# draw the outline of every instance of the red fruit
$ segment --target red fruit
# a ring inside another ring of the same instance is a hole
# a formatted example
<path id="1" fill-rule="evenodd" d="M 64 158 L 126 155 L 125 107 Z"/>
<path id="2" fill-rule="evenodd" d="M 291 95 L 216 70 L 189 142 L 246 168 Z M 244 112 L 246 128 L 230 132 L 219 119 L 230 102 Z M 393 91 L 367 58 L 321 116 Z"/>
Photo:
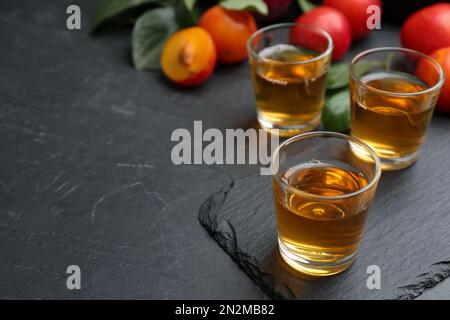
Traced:
<path id="1" fill-rule="evenodd" d="M 168 78 L 177 83 L 184 86 L 192 86 L 201 84 L 210 77 L 215 67 L 217 54 L 212 38 L 205 30 L 199 27 L 189 27 L 191 28 L 182 29 L 171 35 L 164 45 L 161 56 L 161 66 L 164 73 Z"/>
<path id="2" fill-rule="evenodd" d="M 380 0 L 325 0 L 324 5 L 332 7 L 340 11 L 348 20 L 351 26 L 352 34 L 353 39 L 357 39 L 362 38 L 368 35 L 372 31 L 367 28 L 367 21 L 372 13 L 366 13 L 369 6 L 375 5 L 381 8 L 382 4 Z"/>
<path id="3" fill-rule="evenodd" d="M 267 6 L 269 11 L 268 15 L 262 16 L 264 15 L 257 15 L 257 17 L 258 21 L 264 24 L 273 22 L 280 18 L 287 10 L 293 0 L 264 0 Z"/>
<path id="4" fill-rule="evenodd" d="M 450 47 L 445 47 L 435 51 L 430 54 L 430 56 L 436 59 L 442 67 L 444 72 L 446 76 L 446 81 L 442 87 L 438 102 L 436 108 L 438 110 L 450 113 Z M 432 67 L 424 60 L 419 63 L 418 68 L 416 72 L 419 78 L 431 85 L 433 85 L 439 80 L 437 77 L 435 72 L 432 72 Z"/>
<path id="5" fill-rule="evenodd" d="M 320 6 L 298 17 L 295 21 L 297 23 L 301 23 L 314 25 L 323 29 L 331 36 L 334 45 L 333 54 L 333 60 L 337 60 L 343 56 L 348 50 L 350 46 L 352 38 L 351 37 L 351 31 L 350 24 L 342 13 L 333 8 L 325 6 Z M 296 43 L 295 38 L 299 39 L 303 36 L 294 31 L 298 30 L 294 28 L 291 34 L 291 39 L 292 43 Z"/>
<path id="6" fill-rule="evenodd" d="M 256 22 L 252 14 L 246 11 L 240 11 L 228 10 L 218 5 L 212 7 L 202 14 L 198 23 L 198 25 L 206 30 L 212 38 L 217 49 L 218 59 L 221 63 L 234 63 L 242 61 L 247 58 L 247 51 L 246 44 L 248 39 L 257 29 Z"/>
<path id="7" fill-rule="evenodd" d="M 428 54 L 440 48 L 450 46 L 450 3 L 439 3 L 419 10 L 408 18 L 402 27 L 401 32 L 401 40 L 404 47 L 416 50 L 426 54 Z"/>

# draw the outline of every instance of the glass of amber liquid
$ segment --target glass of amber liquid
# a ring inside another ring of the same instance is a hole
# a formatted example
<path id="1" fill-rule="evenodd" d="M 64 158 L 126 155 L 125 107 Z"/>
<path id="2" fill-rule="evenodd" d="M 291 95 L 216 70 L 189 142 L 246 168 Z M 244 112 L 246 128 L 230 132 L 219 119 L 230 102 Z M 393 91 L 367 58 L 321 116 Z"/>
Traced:
<path id="1" fill-rule="evenodd" d="M 416 51 L 402 48 L 378 48 L 363 52 L 355 57 L 351 63 L 350 70 L 351 112 L 351 135 L 361 139 L 372 147 L 381 159 L 383 170 L 395 170 L 404 168 L 409 166 L 417 160 L 420 147 L 424 141 L 426 130 L 428 126 L 444 80 L 444 73 L 438 62 L 430 57 Z"/>
<path id="2" fill-rule="evenodd" d="M 343 134 L 319 131 L 302 134 L 289 139 L 279 146 L 273 155 L 271 167 L 273 175 L 272 180 L 278 236 L 279 250 L 282 258 L 290 266 L 296 270 L 310 275 L 325 276 L 336 274 L 346 270 L 353 262 L 362 236 L 368 209 L 374 197 L 381 171 L 380 161 L 373 149 L 359 139 Z"/>
<path id="3" fill-rule="evenodd" d="M 319 126 L 324 100 L 326 76 L 328 71 L 331 59 L 333 44 L 329 35 L 321 29 L 311 25 L 285 23 L 266 27 L 255 32 L 249 39 L 247 44 L 253 85 L 256 98 L 257 119 L 260 125 L 269 132 L 274 132 L 273 128 L 278 129 L 277 133 L 282 136 L 291 136 L 303 132 L 310 131 Z"/>

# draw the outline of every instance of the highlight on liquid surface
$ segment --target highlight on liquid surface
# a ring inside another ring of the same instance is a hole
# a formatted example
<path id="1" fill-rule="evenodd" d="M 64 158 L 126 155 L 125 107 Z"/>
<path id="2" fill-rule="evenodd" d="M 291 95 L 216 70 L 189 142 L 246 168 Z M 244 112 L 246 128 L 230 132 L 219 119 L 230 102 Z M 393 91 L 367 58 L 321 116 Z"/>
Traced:
<path id="1" fill-rule="evenodd" d="M 325 84 L 327 64 L 322 60 L 300 64 L 295 64 L 294 62 L 307 61 L 317 57 L 320 53 L 285 44 L 280 44 L 263 49 L 259 54 L 261 61 L 250 59 L 252 76 L 256 99 L 258 118 L 265 128 L 293 129 L 293 133 L 312 130 L 319 124 L 324 101 Z"/>
<path id="2" fill-rule="evenodd" d="M 360 96 L 356 92 L 357 88 L 352 87 L 352 111 L 351 134 L 361 139 L 373 147 L 381 159 L 398 158 L 416 154 L 424 140 L 426 129 L 432 116 L 437 97 L 430 97 L 430 95 L 421 95 L 401 97 L 371 92 L 370 90 Z M 413 75 L 397 72 L 377 72 L 362 77 L 360 81 L 367 86 L 392 93 L 416 93 L 425 90 L 429 87 Z"/>
<path id="3" fill-rule="evenodd" d="M 280 241 L 285 248 L 310 264 L 323 263 L 327 264 L 340 261 L 354 254 L 361 238 L 366 217 L 368 204 L 361 207 L 361 201 L 353 197 L 332 200 L 328 199 L 317 199 L 283 190 L 275 179 L 273 181 L 276 215 Z M 368 183 L 367 179 L 360 173 L 355 170 L 321 163 L 308 163 L 292 168 L 285 172 L 281 178 L 285 183 L 298 190 L 314 195 L 330 197 L 346 195 L 357 191 L 365 187 Z M 326 271 L 335 273 L 343 270 Z"/>

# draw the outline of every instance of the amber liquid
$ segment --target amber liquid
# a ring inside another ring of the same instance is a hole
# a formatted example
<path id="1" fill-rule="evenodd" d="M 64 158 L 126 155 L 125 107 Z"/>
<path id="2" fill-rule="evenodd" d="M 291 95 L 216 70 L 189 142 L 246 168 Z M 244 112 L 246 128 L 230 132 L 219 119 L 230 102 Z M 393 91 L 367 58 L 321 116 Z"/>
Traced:
<path id="1" fill-rule="evenodd" d="M 258 119 L 264 129 L 276 128 L 280 130 L 280 135 L 287 136 L 312 130 L 319 125 L 324 100 L 326 73 L 328 66 L 328 60 L 326 59 L 300 64 L 294 62 L 306 61 L 316 57 L 320 54 L 309 50 L 305 50 L 289 45 L 276 45 L 262 50 L 259 54 L 260 60 L 250 59 L 252 78 L 256 99 Z"/>
<path id="2" fill-rule="evenodd" d="M 352 83 L 352 98 L 351 109 L 352 113 L 351 130 L 352 135 L 361 139 L 375 149 L 380 159 L 398 159 L 412 157 L 416 157 L 420 146 L 424 140 L 426 129 L 432 116 L 436 99 L 428 95 L 405 96 L 401 97 L 385 95 L 368 91 L 364 94 L 358 95 L 356 85 Z M 361 77 L 361 82 L 371 87 L 393 93 L 414 93 L 426 90 L 428 86 L 412 75 L 390 72 L 378 72 Z M 390 169 L 387 164 L 383 169 Z"/>
<path id="3" fill-rule="evenodd" d="M 328 275 L 340 272 L 350 266 L 353 260 L 343 265 L 321 269 L 320 265 L 332 265 L 353 256 L 361 238 L 369 204 L 371 200 L 364 200 L 353 197 L 332 200 L 328 199 L 314 199 L 306 195 L 301 195 L 286 191 L 273 179 L 276 215 L 279 235 L 280 246 L 284 246 L 288 251 L 305 260 L 312 267 L 292 265 L 296 269 L 303 272 L 316 275 Z M 344 195 L 358 191 L 367 185 L 367 180 L 363 175 L 353 170 L 325 164 L 304 164 L 289 170 L 280 178 L 294 188 L 310 194 L 327 197 Z"/>

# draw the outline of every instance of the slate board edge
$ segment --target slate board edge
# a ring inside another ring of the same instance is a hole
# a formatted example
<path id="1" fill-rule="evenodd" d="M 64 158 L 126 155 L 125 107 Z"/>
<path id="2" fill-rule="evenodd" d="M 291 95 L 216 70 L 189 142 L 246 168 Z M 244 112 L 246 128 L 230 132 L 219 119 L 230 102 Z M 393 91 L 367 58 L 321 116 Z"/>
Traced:
<path id="1" fill-rule="evenodd" d="M 225 201 L 229 193 L 234 186 L 236 179 L 229 184 L 229 186 L 213 194 L 203 202 L 199 210 L 198 219 L 200 223 L 209 234 L 232 259 L 269 298 L 279 300 L 285 300 L 285 296 L 273 289 L 273 284 L 274 280 L 272 275 L 261 272 L 257 259 L 238 248 L 236 235 L 234 231 L 234 227 L 227 221 L 230 231 L 221 230 L 218 225 L 217 217 L 221 210 L 221 207 Z M 286 286 L 287 291 L 292 293 L 292 298 L 296 298 L 288 286 Z"/>
<path id="2" fill-rule="evenodd" d="M 223 205 L 229 193 L 234 186 L 236 181 L 244 179 L 249 177 L 243 177 L 232 181 L 229 186 L 209 196 L 202 204 L 199 209 L 198 220 L 202 226 L 219 245 L 232 259 L 269 298 L 278 300 L 293 299 L 297 298 L 286 283 L 284 285 L 287 290 L 292 295 L 288 297 L 274 289 L 274 281 L 273 276 L 267 273 L 263 273 L 260 269 L 256 258 L 245 252 L 238 247 L 236 234 L 232 225 L 229 221 L 226 221 L 230 231 L 220 230 L 218 220 L 222 205 Z M 432 288 L 449 277 L 450 277 L 450 261 L 440 261 L 430 265 L 430 272 L 417 276 L 417 282 L 403 286 L 398 287 L 398 292 L 394 299 L 403 300 L 412 300 L 423 294 L 425 290 Z"/>
<path id="3" fill-rule="evenodd" d="M 450 261 L 442 261 L 432 264 L 430 267 L 432 270 L 424 274 L 417 276 L 418 281 L 417 283 L 404 286 L 398 288 L 399 292 L 396 299 L 403 300 L 411 300 L 417 298 L 427 290 L 432 288 L 449 277 L 450 277 Z M 442 267 L 437 270 L 433 270 L 433 269 L 437 267 Z"/>

